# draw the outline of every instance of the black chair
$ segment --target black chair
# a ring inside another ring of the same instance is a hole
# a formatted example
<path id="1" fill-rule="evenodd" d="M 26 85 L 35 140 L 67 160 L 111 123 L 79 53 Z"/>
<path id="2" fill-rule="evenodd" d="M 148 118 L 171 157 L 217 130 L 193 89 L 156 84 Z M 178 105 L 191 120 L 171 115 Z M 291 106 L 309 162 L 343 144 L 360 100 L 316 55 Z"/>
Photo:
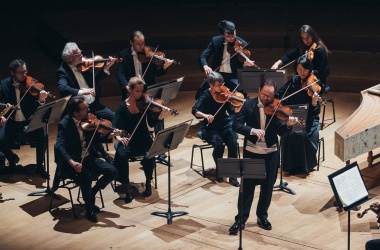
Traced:
<path id="1" fill-rule="evenodd" d="M 325 100 L 325 105 L 323 106 L 322 117 L 321 126 L 321 130 L 323 130 L 324 129 L 325 119 L 325 110 L 328 103 L 331 103 L 333 111 L 333 117 L 325 120 L 331 120 L 333 121 L 327 125 L 330 125 L 335 122 L 336 122 L 335 109 L 334 100 L 332 98 L 330 99 Z"/>
<path id="2" fill-rule="evenodd" d="M 210 143 L 206 142 L 205 137 L 204 139 L 202 131 L 198 131 L 197 134 L 197 136 L 201 139 L 203 143 L 201 144 L 193 144 L 192 148 L 192 152 L 191 159 L 190 168 L 192 169 L 203 177 L 205 177 L 204 161 L 203 154 L 203 150 L 213 148 L 213 147 Z M 196 148 L 199 148 L 200 150 L 202 166 L 202 173 L 201 173 L 193 168 L 194 149 Z M 238 143 L 237 148 L 238 154 L 238 158 L 240 158 L 240 148 Z"/>
<path id="3" fill-rule="evenodd" d="M 324 145 L 325 145 L 324 141 L 324 137 L 320 137 L 322 138 L 319 138 L 318 145 L 318 150 L 317 167 L 317 171 L 319 171 L 320 163 L 320 162 L 325 160 L 325 149 Z M 321 147 L 322 145 L 322 157 L 321 159 L 320 153 Z"/>
<path id="4" fill-rule="evenodd" d="M 52 210 L 52 206 L 53 198 L 58 196 L 54 193 L 60 188 L 64 188 L 68 190 L 74 218 L 78 217 L 80 213 L 76 213 L 75 209 L 76 210 L 78 210 L 82 211 L 84 209 L 76 208 L 75 206 L 72 194 L 72 190 L 78 187 L 79 188 L 77 198 L 77 200 L 81 206 L 82 204 L 80 201 L 80 193 L 81 191 L 79 185 L 73 180 L 71 176 L 63 171 L 62 170 L 62 164 L 59 158 L 60 158 L 56 151 L 55 152 L 55 161 L 57 166 L 51 190 L 53 193 L 51 197 L 49 209 L 50 214 Z M 98 180 L 99 175 L 94 172 L 90 172 L 91 177 L 90 177 L 92 181 L 94 181 Z M 101 208 L 104 208 L 104 202 L 101 190 L 99 190 L 99 195 L 101 200 L 102 206 Z"/>

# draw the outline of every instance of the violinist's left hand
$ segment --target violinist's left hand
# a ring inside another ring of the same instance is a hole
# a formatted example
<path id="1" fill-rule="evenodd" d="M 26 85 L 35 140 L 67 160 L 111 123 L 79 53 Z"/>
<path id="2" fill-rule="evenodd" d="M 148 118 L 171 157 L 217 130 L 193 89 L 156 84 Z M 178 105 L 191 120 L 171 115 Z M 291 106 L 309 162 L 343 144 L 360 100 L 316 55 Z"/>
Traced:
<path id="1" fill-rule="evenodd" d="M 163 67 L 164 71 L 165 70 L 170 66 L 171 66 L 174 60 L 166 59 L 164 64 Z"/>
<path id="2" fill-rule="evenodd" d="M 319 98 L 319 96 L 317 92 L 315 92 L 312 97 L 312 105 L 315 106 L 316 106 Z"/>
<path id="3" fill-rule="evenodd" d="M 163 108 L 158 118 L 160 120 L 161 120 L 168 114 L 170 109 L 166 107 L 164 108 Z"/>
<path id="4" fill-rule="evenodd" d="M 112 65 L 119 59 L 115 58 L 112 58 L 114 57 L 109 56 L 110 61 L 108 61 L 104 69 L 107 70 L 109 70 Z"/>
<path id="5" fill-rule="evenodd" d="M 47 98 L 49 93 L 44 90 L 41 90 L 39 94 L 39 101 L 41 102 L 45 102 L 46 98 Z"/>
<path id="6" fill-rule="evenodd" d="M 289 128 L 290 127 L 297 123 L 298 122 L 298 118 L 297 117 L 289 116 L 289 118 L 286 124 Z"/>
<path id="7" fill-rule="evenodd" d="M 248 60 L 246 60 L 243 65 L 243 66 L 248 67 L 254 66 L 254 61 Z"/>

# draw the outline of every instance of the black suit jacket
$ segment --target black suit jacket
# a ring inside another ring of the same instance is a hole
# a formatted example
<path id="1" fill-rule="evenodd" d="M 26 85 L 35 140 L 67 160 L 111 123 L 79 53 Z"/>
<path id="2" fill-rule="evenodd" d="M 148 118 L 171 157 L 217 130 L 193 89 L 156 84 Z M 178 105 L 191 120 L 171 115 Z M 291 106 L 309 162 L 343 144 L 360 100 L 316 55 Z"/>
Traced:
<path id="1" fill-rule="evenodd" d="M 224 45 L 225 39 L 223 36 L 219 35 L 212 38 L 212 40 L 199 58 L 199 63 L 202 71 L 204 70 L 203 66 L 207 65 L 207 61 L 213 54 L 213 60 L 211 66 L 212 69 L 214 70 L 220 66 L 222 62 L 223 58 Z M 239 68 L 243 68 L 243 62 L 238 61 L 237 54 L 236 56 L 232 58 L 230 62 L 231 66 L 232 73 L 234 76 L 234 78 L 237 78 L 237 69 Z M 248 43 L 247 42 L 238 36 L 235 38 L 242 42 L 243 47 L 244 46 Z"/>
<path id="2" fill-rule="evenodd" d="M 0 84 L 0 101 L 4 103 L 9 103 L 13 105 L 17 104 L 15 89 L 13 85 L 13 77 L 9 77 L 4 79 L 3 79 Z M 39 97 L 37 96 L 33 96 L 29 93 L 27 93 L 24 98 L 21 102 L 21 110 L 27 120 L 29 120 L 36 110 L 41 104 L 38 101 Z M 12 117 L 13 119 L 16 113 L 17 112 L 13 112 Z M 25 94 L 21 92 L 20 94 L 20 98 Z"/>
<path id="3" fill-rule="evenodd" d="M 130 46 L 129 48 L 125 49 L 120 52 L 119 57 L 123 59 L 118 65 L 117 70 L 117 78 L 121 88 L 123 92 L 124 92 L 130 78 L 136 76 L 135 69 L 131 48 Z M 151 63 L 144 77 L 145 83 L 146 81 L 147 86 L 152 85 L 157 83 L 155 77 L 164 75 L 168 71 L 163 69 L 163 67 L 155 64 Z M 142 73 L 144 73 L 148 65 L 148 62 L 142 64 Z M 151 48 L 153 52 L 155 48 Z"/>
<path id="4" fill-rule="evenodd" d="M 257 98 L 247 100 L 244 104 L 240 112 L 236 116 L 233 125 L 233 130 L 240 134 L 245 135 L 244 142 L 244 149 L 247 143 L 247 139 L 253 143 L 257 143 L 258 137 L 250 134 L 252 128 L 260 129 L 260 117 L 258 105 L 258 98 Z M 266 130 L 265 136 L 265 140 L 268 147 L 278 144 L 278 140 L 277 135 L 283 136 L 290 131 L 285 124 L 275 117 L 274 116 Z M 266 116 L 266 125 L 267 125 L 271 117 L 272 116 Z"/>
<path id="5" fill-rule="evenodd" d="M 70 95 L 77 96 L 80 89 L 79 84 L 75 77 L 73 72 L 70 67 L 66 62 L 62 62 L 56 73 L 60 95 L 62 97 L 64 97 Z M 89 87 L 89 88 L 93 88 L 92 70 L 90 67 L 90 69 L 82 73 L 83 76 L 85 80 Z M 97 89 L 99 85 L 99 82 L 103 79 L 108 76 L 103 70 L 102 70 L 95 75 L 95 82 Z M 94 102 L 99 102 L 99 99 L 97 95 Z"/>

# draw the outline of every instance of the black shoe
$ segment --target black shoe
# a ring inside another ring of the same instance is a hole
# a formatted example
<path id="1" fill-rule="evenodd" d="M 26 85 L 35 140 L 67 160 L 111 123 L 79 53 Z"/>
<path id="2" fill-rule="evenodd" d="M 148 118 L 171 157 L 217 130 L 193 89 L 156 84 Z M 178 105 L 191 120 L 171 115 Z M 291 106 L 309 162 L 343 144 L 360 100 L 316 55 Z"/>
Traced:
<path id="1" fill-rule="evenodd" d="M 234 235 L 238 233 L 240 230 L 240 221 L 237 221 L 230 227 L 229 232 L 229 233 Z M 242 230 L 246 229 L 245 228 L 245 224 L 243 222 L 242 226 Z"/>
<path id="2" fill-rule="evenodd" d="M 224 181 L 222 177 L 218 178 L 216 178 L 216 181 L 220 183 Z"/>
<path id="3" fill-rule="evenodd" d="M 146 190 L 144 192 L 144 196 L 146 197 L 150 197 L 152 194 L 152 190 L 150 181 L 147 181 L 146 184 Z"/>
<path id="4" fill-rule="evenodd" d="M 21 159 L 17 156 L 19 155 L 14 154 L 14 155 L 13 159 L 9 160 L 9 168 L 13 168 L 14 169 L 19 161 Z"/>
<path id="5" fill-rule="evenodd" d="M 93 211 L 89 213 L 86 213 L 86 216 L 88 220 L 95 223 L 98 222 L 98 219 L 95 213 Z"/>
<path id="6" fill-rule="evenodd" d="M 100 213 L 101 211 L 100 207 L 96 206 L 98 205 L 93 205 L 92 208 L 93 208 L 93 212 L 96 213 Z"/>
<path id="7" fill-rule="evenodd" d="M 263 219 L 257 218 L 257 222 L 258 226 L 266 230 L 271 230 L 272 228 L 271 224 L 267 219 Z"/>
<path id="8" fill-rule="evenodd" d="M 237 180 L 236 178 L 230 178 L 229 181 L 233 186 L 238 187 L 240 186 L 240 184 Z"/>
<path id="9" fill-rule="evenodd" d="M 125 203 L 131 203 L 133 200 L 133 198 L 129 191 L 127 191 L 126 194 L 125 200 L 124 198 Z"/>
<path id="10" fill-rule="evenodd" d="M 114 164 L 114 159 L 110 156 L 108 155 L 104 157 L 104 158 L 107 163 Z"/>
<path id="11" fill-rule="evenodd" d="M 49 179 L 49 174 L 44 170 L 45 169 L 41 167 L 37 167 L 36 170 L 36 174 L 40 174 L 41 178 L 48 179 Z"/>

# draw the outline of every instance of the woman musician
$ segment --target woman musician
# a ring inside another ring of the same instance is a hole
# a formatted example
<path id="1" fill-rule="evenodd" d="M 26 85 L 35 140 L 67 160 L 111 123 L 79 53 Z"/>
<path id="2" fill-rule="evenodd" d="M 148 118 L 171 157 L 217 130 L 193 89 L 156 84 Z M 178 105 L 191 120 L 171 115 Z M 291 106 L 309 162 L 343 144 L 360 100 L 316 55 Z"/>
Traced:
<path id="1" fill-rule="evenodd" d="M 275 95 L 275 98 L 281 99 L 283 97 L 282 105 L 307 104 L 309 105 L 306 123 L 306 125 L 302 130 L 302 132 L 293 132 L 288 134 L 282 138 L 283 156 L 283 169 L 291 174 L 302 173 L 309 173 L 317 164 L 316 154 L 318 149 L 319 132 L 320 128 L 319 121 L 320 105 L 319 101 L 319 96 L 317 92 L 311 93 L 307 91 L 308 89 L 301 90 L 303 85 L 312 84 L 316 89 L 320 88 L 318 83 L 310 82 L 313 70 L 313 65 L 306 57 L 299 57 L 296 63 L 297 67 L 297 74 L 293 76 L 290 80 L 281 87 Z"/>
<path id="2" fill-rule="evenodd" d="M 292 61 L 296 61 L 300 56 L 304 56 L 312 62 L 314 67 L 313 71 L 316 76 L 320 81 L 320 84 L 322 88 L 320 95 L 327 93 L 330 89 L 327 85 L 326 79 L 329 74 L 328 57 L 329 50 L 320 38 L 315 30 L 311 26 L 307 25 L 302 25 L 299 31 L 300 37 L 300 42 L 297 48 L 285 55 L 279 60 L 270 68 L 277 69 L 284 64 L 285 66 Z"/>

